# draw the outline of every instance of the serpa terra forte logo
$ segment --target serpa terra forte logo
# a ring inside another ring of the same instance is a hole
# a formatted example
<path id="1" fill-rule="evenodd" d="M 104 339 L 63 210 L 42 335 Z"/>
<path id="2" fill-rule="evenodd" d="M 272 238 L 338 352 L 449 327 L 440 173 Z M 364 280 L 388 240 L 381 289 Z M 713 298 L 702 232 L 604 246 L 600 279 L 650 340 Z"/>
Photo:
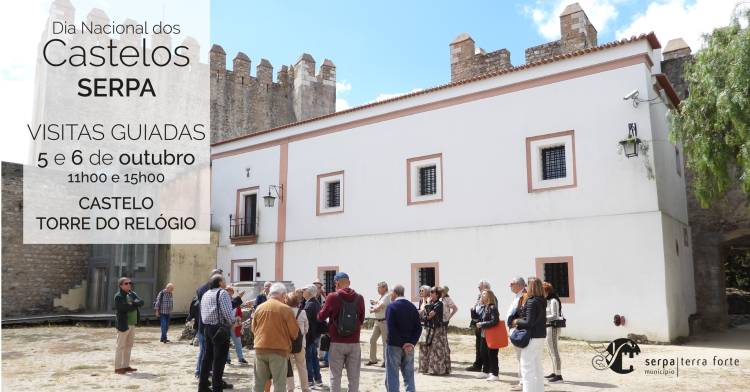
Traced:
<path id="1" fill-rule="evenodd" d="M 631 359 L 640 354 L 640 347 L 633 341 L 626 338 L 620 338 L 610 342 L 603 351 L 592 346 L 598 352 L 592 359 L 592 364 L 595 369 L 599 370 L 603 370 L 608 368 L 617 373 L 622 374 L 626 374 L 631 373 L 635 368 L 631 365 L 623 368 L 623 359 L 626 355 Z"/>

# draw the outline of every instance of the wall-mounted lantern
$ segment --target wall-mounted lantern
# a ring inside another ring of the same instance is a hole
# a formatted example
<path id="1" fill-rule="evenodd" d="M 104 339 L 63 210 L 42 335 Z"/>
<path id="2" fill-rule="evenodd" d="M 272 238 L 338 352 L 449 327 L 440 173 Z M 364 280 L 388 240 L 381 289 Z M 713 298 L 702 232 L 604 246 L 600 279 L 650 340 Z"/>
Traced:
<path id="1" fill-rule="evenodd" d="M 640 146 L 642 142 L 640 138 L 638 138 L 637 131 L 637 127 L 636 123 L 628 123 L 628 136 L 620 141 L 619 142 L 627 158 L 638 156 L 638 151 Z"/>
<path id="2" fill-rule="evenodd" d="M 274 207 L 275 200 L 278 196 L 278 198 L 283 201 L 283 185 L 275 186 L 277 185 L 269 185 L 268 194 L 263 197 L 265 206 L 270 208 Z M 276 195 L 276 197 L 271 194 L 272 189 Z"/>

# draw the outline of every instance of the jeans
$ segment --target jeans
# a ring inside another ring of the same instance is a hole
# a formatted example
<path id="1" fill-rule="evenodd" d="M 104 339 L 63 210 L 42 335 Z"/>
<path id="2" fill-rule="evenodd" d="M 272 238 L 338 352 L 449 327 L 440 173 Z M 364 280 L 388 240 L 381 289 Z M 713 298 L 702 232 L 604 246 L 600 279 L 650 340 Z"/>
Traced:
<path id="1" fill-rule="evenodd" d="M 215 392 L 221 392 L 223 389 L 222 380 L 226 362 L 226 358 L 229 347 L 229 339 L 217 340 L 212 338 L 220 327 L 215 325 L 206 325 L 204 330 L 205 336 L 205 352 L 201 367 L 199 385 L 199 390 L 202 391 L 208 389 L 208 381 L 209 373 L 211 373 L 212 390 Z"/>
<path id="2" fill-rule="evenodd" d="M 238 336 L 235 334 L 234 327 L 232 327 L 232 331 L 230 333 L 230 337 L 235 349 L 238 360 L 240 359 L 244 359 L 242 348 L 241 336 Z M 228 351 L 227 354 L 227 361 L 231 360 L 230 359 L 230 351 Z"/>
<path id="3" fill-rule="evenodd" d="M 337 343 L 331 342 L 329 351 L 330 359 L 329 365 L 330 373 L 330 392 L 341 392 L 341 385 L 343 369 L 346 369 L 348 381 L 348 392 L 359 392 L 359 380 L 361 365 L 361 348 L 359 343 Z"/>
<path id="4" fill-rule="evenodd" d="M 385 350 L 386 384 L 386 392 L 399 392 L 399 370 L 404 378 L 405 388 L 406 392 L 415 392 L 414 369 L 414 350 L 407 354 L 401 347 L 395 346 L 387 345 Z"/>
<path id="5" fill-rule="evenodd" d="M 196 377 L 200 375 L 201 367 L 205 353 L 205 340 L 204 335 L 199 329 L 196 334 L 197 339 L 199 344 L 199 351 L 197 359 L 195 374 Z"/>
<path id="6" fill-rule="evenodd" d="M 170 318 L 170 314 L 160 314 L 160 322 L 161 336 L 160 341 L 164 342 L 165 341 L 167 340 L 167 334 L 169 326 Z"/>
<path id="7" fill-rule="evenodd" d="M 308 380 L 308 382 L 316 381 L 321 382 L 322 380 L 318 358 L 317 354 L 318 346 L 317 341 L 316 341 L 306 347 L 305 352 Z"/>

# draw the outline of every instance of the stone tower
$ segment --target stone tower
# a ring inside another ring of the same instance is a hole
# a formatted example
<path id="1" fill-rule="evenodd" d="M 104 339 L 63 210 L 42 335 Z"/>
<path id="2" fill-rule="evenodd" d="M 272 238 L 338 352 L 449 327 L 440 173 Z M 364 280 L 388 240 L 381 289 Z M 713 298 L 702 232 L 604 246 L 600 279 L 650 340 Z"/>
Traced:
<path id="1" fill-rule="evenodd" d="M 525 49 L 525 59 L 526 63 L 531 63 L 547 59 L 572 52 L 597 46 L 597 31 L 588 18 L 586 14 L 577 2 L 567 6 L 560 15 L 560 23 L 561 39 Z"/>
<path id="2" fill-rule="evenodd" d="M 232 61 L 232 70 L 226 69 L 226 53 L 220 45 L 213 45 L 210 51 L 211 95 L 211 142 L 213 143 L 328 114 L 335 112 L 336 88 L 335 64 L 326 58 L 316 75 L 315 60 L 310 54 L 303 54 L 292 67 L 283 66 L 273 81 L 273 67 L 267 59 L 261 59 L 255 70 L 255 76 L 251 76 L 251 59 L 242 52 L 237 53 Z"/>

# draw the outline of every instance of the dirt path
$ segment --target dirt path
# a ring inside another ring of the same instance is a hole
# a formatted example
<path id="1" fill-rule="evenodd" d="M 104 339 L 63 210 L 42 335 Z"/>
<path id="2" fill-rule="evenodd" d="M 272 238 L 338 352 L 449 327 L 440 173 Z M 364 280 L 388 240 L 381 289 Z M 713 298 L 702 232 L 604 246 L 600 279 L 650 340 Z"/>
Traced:
<path id="1" fill-rule="evenodd" d="M 197 390 L 197 383 L 193 375 L 197 348 L 182 342 L 160 344 L 158 327 L 138 328 L 131 364 L 138 372 L 124 376 L 113 374 L 114 328 L 56 327 L 2 329 L 2 391 L 130 390 L 179 392 Z M 634 359 L 635 372 L 623 375 L 608 370 L 595 370 L 590 363 L 594 354 L 588 343 L 577 341 L 561 341 L 563 372 L 566 382 L 546 386 L 545 391 L 588 391 L 607 390 L 630 391 L 747 391 L 750 378 L 750 330 L 733 330 L 728 334 L 710 336 L 684 345 L 640 345 L 641 355 Z M 517 366 L 511 349 L 501 349 L 500 360 L 501 381 L 492 383 L 476 379 L 475 374 L 461 370 L 473 360 L 473 336 L 450 335 L 454 372 L 451 376 L 439 377 L 417 374 L 416 379 L 417 389 L 423 391 L 506 391 L 516 379 Z M 680 366 L 679 375 L 645 375 L 645 359 L 674 359 L 707 360 L 707 365 Z M 234 363 L 226 369 L 226 378 L 235 385 L 235 391 L 251 391 L 252 366 L 238 366 L 233 352 Z M 383 391 L 383 371 L 380 367 L 362 367 L 360 391 Z M 740 361 L 738 366 L 714 366 L 714 356 Z M 368 342 L 370 331 L 363 331 L 361 342 Z M 367 358 L 369 344 L 362 344 L 363 358 Z M 175 339 L 180 328 L 174 325 L 170 333 Z M 245 350 L 246 358 L 252 363 L 253 351 Z M 545 374 L 549 373 L 550 361 L 545 357 Z M 324 369 L 323 380 L 327 384 L 328 372 Z"/>

